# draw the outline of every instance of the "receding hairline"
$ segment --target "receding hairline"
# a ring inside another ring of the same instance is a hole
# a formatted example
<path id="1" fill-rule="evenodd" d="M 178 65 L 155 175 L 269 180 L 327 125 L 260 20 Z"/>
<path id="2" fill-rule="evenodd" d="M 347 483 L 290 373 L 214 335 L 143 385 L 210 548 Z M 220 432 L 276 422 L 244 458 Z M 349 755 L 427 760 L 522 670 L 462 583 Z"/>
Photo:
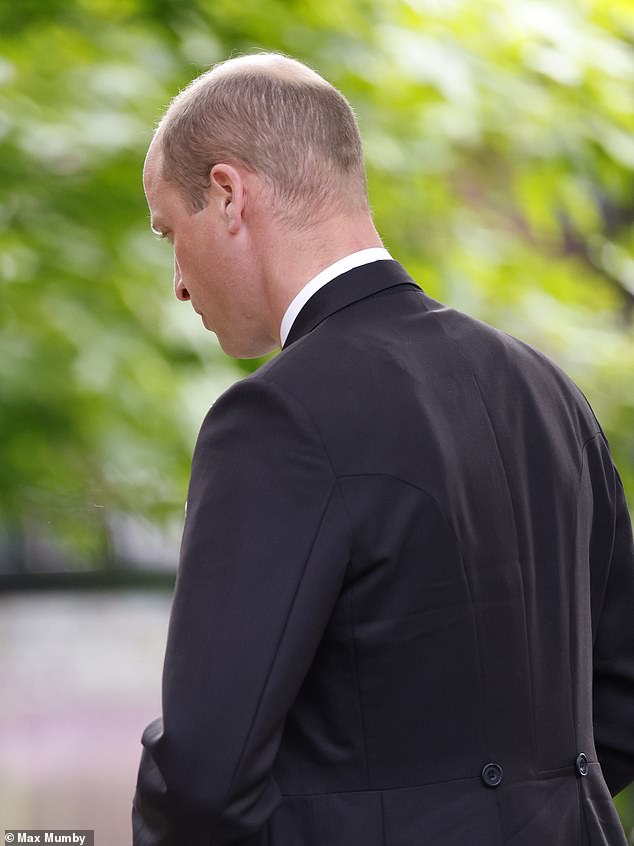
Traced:
<path id="1" fill-rule="evenodd" d="M 193 96 L 196 88 L 207 83 L 212 79 L 238 77 L 242 75 L 248 75 L 259 71 L 262 76 L 289 82 L 307 83 L 332 88 L 331 84 L 316 71 L 298 60 L 280 53 L 269 52 L 265 53 L 246 54 L 220 61 L 198 77 L 184 90 L 180 93 L 180 97 Z M 172 111 L 171 106 L 166 111 L 155 129 L 154 137 L 158 142 L 160 133 L 170 122 Z"/>
<path id="2" fill-rule="evenodd" d="M 205 134 L 194 135 L 193 127 L 208 132 L 214 154 L 210 160 L 238 162 L 262 177 L 269 187 L 276 214 L 286 218 L 288 209 L 304 208 L 308 217 L 316 210 L 332 204 L 368 208 L 368 204 L 361 141 L 354 111 L 342 93 L 318 72 L 299 60 L 281 53 L 267 52 L 236 56 L 217 63 L 196 78 L 176 95 L 155 129 L 152 142 L 160 151 L 162 179 L 177 184 L 192 209 L 201 208 L 209 177 L 203 173 L 207 151 L 200 142 Z M 213 126 L 210 121 L 205 125 L 204 108 L 215 96 L 222 116 Z M 292 185 L 280 162 L 292 163 L 300 179 Z M 235 132 L 241 120 L 252 129 L 252 134 Z M 297 123 L 293 111 L 306 94 L 308 108 L 299 107 Z M 330 190 L 338 179 L 344 183 L 343 190 Z M 247 110 L 236 105 L 246 93 Z M 275 160 L 275 146 L 279 143 L 283 154 Z M 324 168 L 328 162 L 334 165 L 334 176 Z M 252 140 L 261 134 L 263 141 L 258 148 Z M 313 108 L 314 123 L 305 119 Z M 278 90 L 280 95 L 280 109 L 275 104 Z M 224 136 L 220 134 L 222 125 L 229 131 Z"/>
<path id="3" fill-rule="evenodd" d="M 271 52 L 250 54 L 235 57 L 219 62 L 203 75 L 207 78 L 219 75 L 229 75 L 259 71 L 266 75 L 289 81 L 295 80 L 300 81 L 313 82 L 317 84 L 330 85 L 319 73 L 303 63 L 297 60 L 280 53 Z"/>

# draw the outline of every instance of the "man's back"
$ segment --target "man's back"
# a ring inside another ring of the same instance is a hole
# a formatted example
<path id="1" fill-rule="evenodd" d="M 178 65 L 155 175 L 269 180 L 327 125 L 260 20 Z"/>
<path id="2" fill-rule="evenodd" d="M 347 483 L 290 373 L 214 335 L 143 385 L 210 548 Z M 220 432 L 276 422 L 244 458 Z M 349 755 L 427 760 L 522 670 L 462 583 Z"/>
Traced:
<path id="1" fill-rule="evenodd" d="M 505 846 L 626 844 L 611 796 L 634 779 L 634 565 L 631 526 L 623 489 L 600 426 L 581 392 L 559 368 L 527 345 L 427 296 L 395 261 L 379 261 L 346 272 L 317 291 L 298 313 L 281 354 L 221 394 L 204 419 L 194 452 L 179 570 L 170 620 L 163 676 L 163 716 L 146 727 L 133 814 L 135 845 L 169 846 L 182 842 L 223 846 Z"/>
<path id="2" fill-rule="evenodd" d="M 604 776 L 614 793 L 633 778 L 631 712 L 634 701 L 632 659 L 634 575 L 623 512 L 618 526 L 621 560 L 612 561 L 615 511 L 622 493 L 601 429 L 580 390 L 549 359 L 522 342 L 417 291 L 397 262 L 379 262 L 343 275 L 314 296 L 312 318 L 287 348 L 250 378 L 289 392 L 312 420 L 336 478 L 353 545 L 340 592 L 313 661 L 286 720 L 272 774 L 284 798 L 269 821 L 270 846 L 460 844 L 625 843 Z M 342 289 L 352 280 L 360 296 L 351 302 Z M 593 638 L 595 659 L 594 745 L 592 706 Z M 364 278 L 374 280 L 364 297 Z"/>
<path id="3" fill-rule="evenodd" d="M 360 136 L 353 109 L 342 94 L 314 70 L 284 55 L 259 54 L 222 61 L 177 94 L 157 127 L 144 164 L 144 185 L 153 227 L 174 244 L 174 295 L 191 304 L 228 355 L 251 359 L 283 346 L 280 354 L 220 395 L 202 422 L 193 457 L 187 511 L 163 668 L 162 715 L 146 726 L 132 817 L 135 846 L 509 846 L 625 844 L 610 795 L 634 779 L 634 567 L 630 521 L 623 491 L 598 422 L 576 386 L 543 356 L 516 340 L 426 296 L 395 260 L 375 258 L 384 247 L 372 217 Z"/>

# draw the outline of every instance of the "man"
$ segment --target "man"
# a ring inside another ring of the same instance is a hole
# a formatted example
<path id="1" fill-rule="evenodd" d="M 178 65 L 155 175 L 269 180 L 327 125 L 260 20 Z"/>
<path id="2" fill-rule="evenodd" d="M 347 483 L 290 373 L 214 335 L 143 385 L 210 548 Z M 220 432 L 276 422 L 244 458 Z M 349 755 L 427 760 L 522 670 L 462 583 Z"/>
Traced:
<path id="1" fill-rule="evenodd" d="M 352 111 L 343 96 L 308 67 L 281 55 L 263 54 L 232 59 L 203 74 L 175 98 L 157 129 L 143 173 L 153 228 L 174 244 L 176 297 L 191 304 L 230 356 L 249 358 L 282 348 L 280 354 L 221 394 L 204 419 L 194 452 L 186 518 L 163 670 L 163 714 L 145 728 L 133 814 L 134 846 L 499 846 L 626 844 L 611 797 L 634 779 L 634 560 L 631 526 L 622 485 L 600 425 L 580 390 L 554 363 L 526 344 L 428 296 L 384 249 L 370 217 L 359 134 Z"/>

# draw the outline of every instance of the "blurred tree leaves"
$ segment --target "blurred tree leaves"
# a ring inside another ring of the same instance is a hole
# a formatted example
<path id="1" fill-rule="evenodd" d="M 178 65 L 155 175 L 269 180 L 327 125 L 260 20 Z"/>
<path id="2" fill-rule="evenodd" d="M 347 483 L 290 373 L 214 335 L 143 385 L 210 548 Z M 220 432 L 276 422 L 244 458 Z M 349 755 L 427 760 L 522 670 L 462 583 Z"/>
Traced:
<path id="1" fill-rule="evenodd" d="M 156 121 L 177 90 L 216 60 L 254 49 L 277 49 L 309 62 L 346 93 L 358 114 L 365 143 L 372 203 L 378 228 L 387 244 L 428 293 L 527 340 L 556 359 L 583 388 L 607 432 L 630 498 L 634 497 L 634 421 L 632 316 L 634 297 L 633 11 L 630 2 L 517 2 L 513 0 L 380 2 L 376 0 L 276 0 L 265 5 L 249 0 L 170 2 L 166 0 L 32 0 L 0 6 L 0 377 L 2 400 L 0 423 L 0 494 L 4 522 L 49 523 L 85 556 L 96 559 L 107 549 L 109 508 L 161 520 L 182 513 L 194 437 L 205 411 L 224 387 L 262 362 L 229 360 L 187 309 L 172 299 L 170 248 L 153 242 L 141 182 L 142 161 Z"/>

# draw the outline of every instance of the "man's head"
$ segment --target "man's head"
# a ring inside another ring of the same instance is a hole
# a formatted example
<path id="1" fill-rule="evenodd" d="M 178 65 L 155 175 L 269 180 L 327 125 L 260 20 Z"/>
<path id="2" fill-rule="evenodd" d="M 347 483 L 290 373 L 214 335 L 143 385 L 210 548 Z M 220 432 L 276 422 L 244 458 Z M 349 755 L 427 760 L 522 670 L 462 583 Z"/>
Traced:
<path id="1" fill-rule="evenodd" d="M 346 221 L 358 232 L 354 244 L 363 240 L 358 231 L 361 220 L 366 228 L 370 217 L 361 142 L 353 111 L 341 93 L 304 64 L 279 54 L 254 54 L 222 62 L 194 80 L 174 98 L 157 129 L 146 160 L 144 182 L 155 228 L 166 231 L 175 249 L 175 291 L 179 299 L 190 299 L 207 327 L 216 332 L 225 352 L 238 357 L 255 357 L 279 346 L 279 335 L 274 323 L 294 294 L 307 280 L 300 271 L 285 287 L 281 280 L 280 250 L 286 251 L 288 270 L 297 269 L 299 244 L 322 253 L 322 265 L 329 264 L 326 245 L 338 239 Z M 332 244 L 335 251 L 347 251 L 343 244 Z"/>

